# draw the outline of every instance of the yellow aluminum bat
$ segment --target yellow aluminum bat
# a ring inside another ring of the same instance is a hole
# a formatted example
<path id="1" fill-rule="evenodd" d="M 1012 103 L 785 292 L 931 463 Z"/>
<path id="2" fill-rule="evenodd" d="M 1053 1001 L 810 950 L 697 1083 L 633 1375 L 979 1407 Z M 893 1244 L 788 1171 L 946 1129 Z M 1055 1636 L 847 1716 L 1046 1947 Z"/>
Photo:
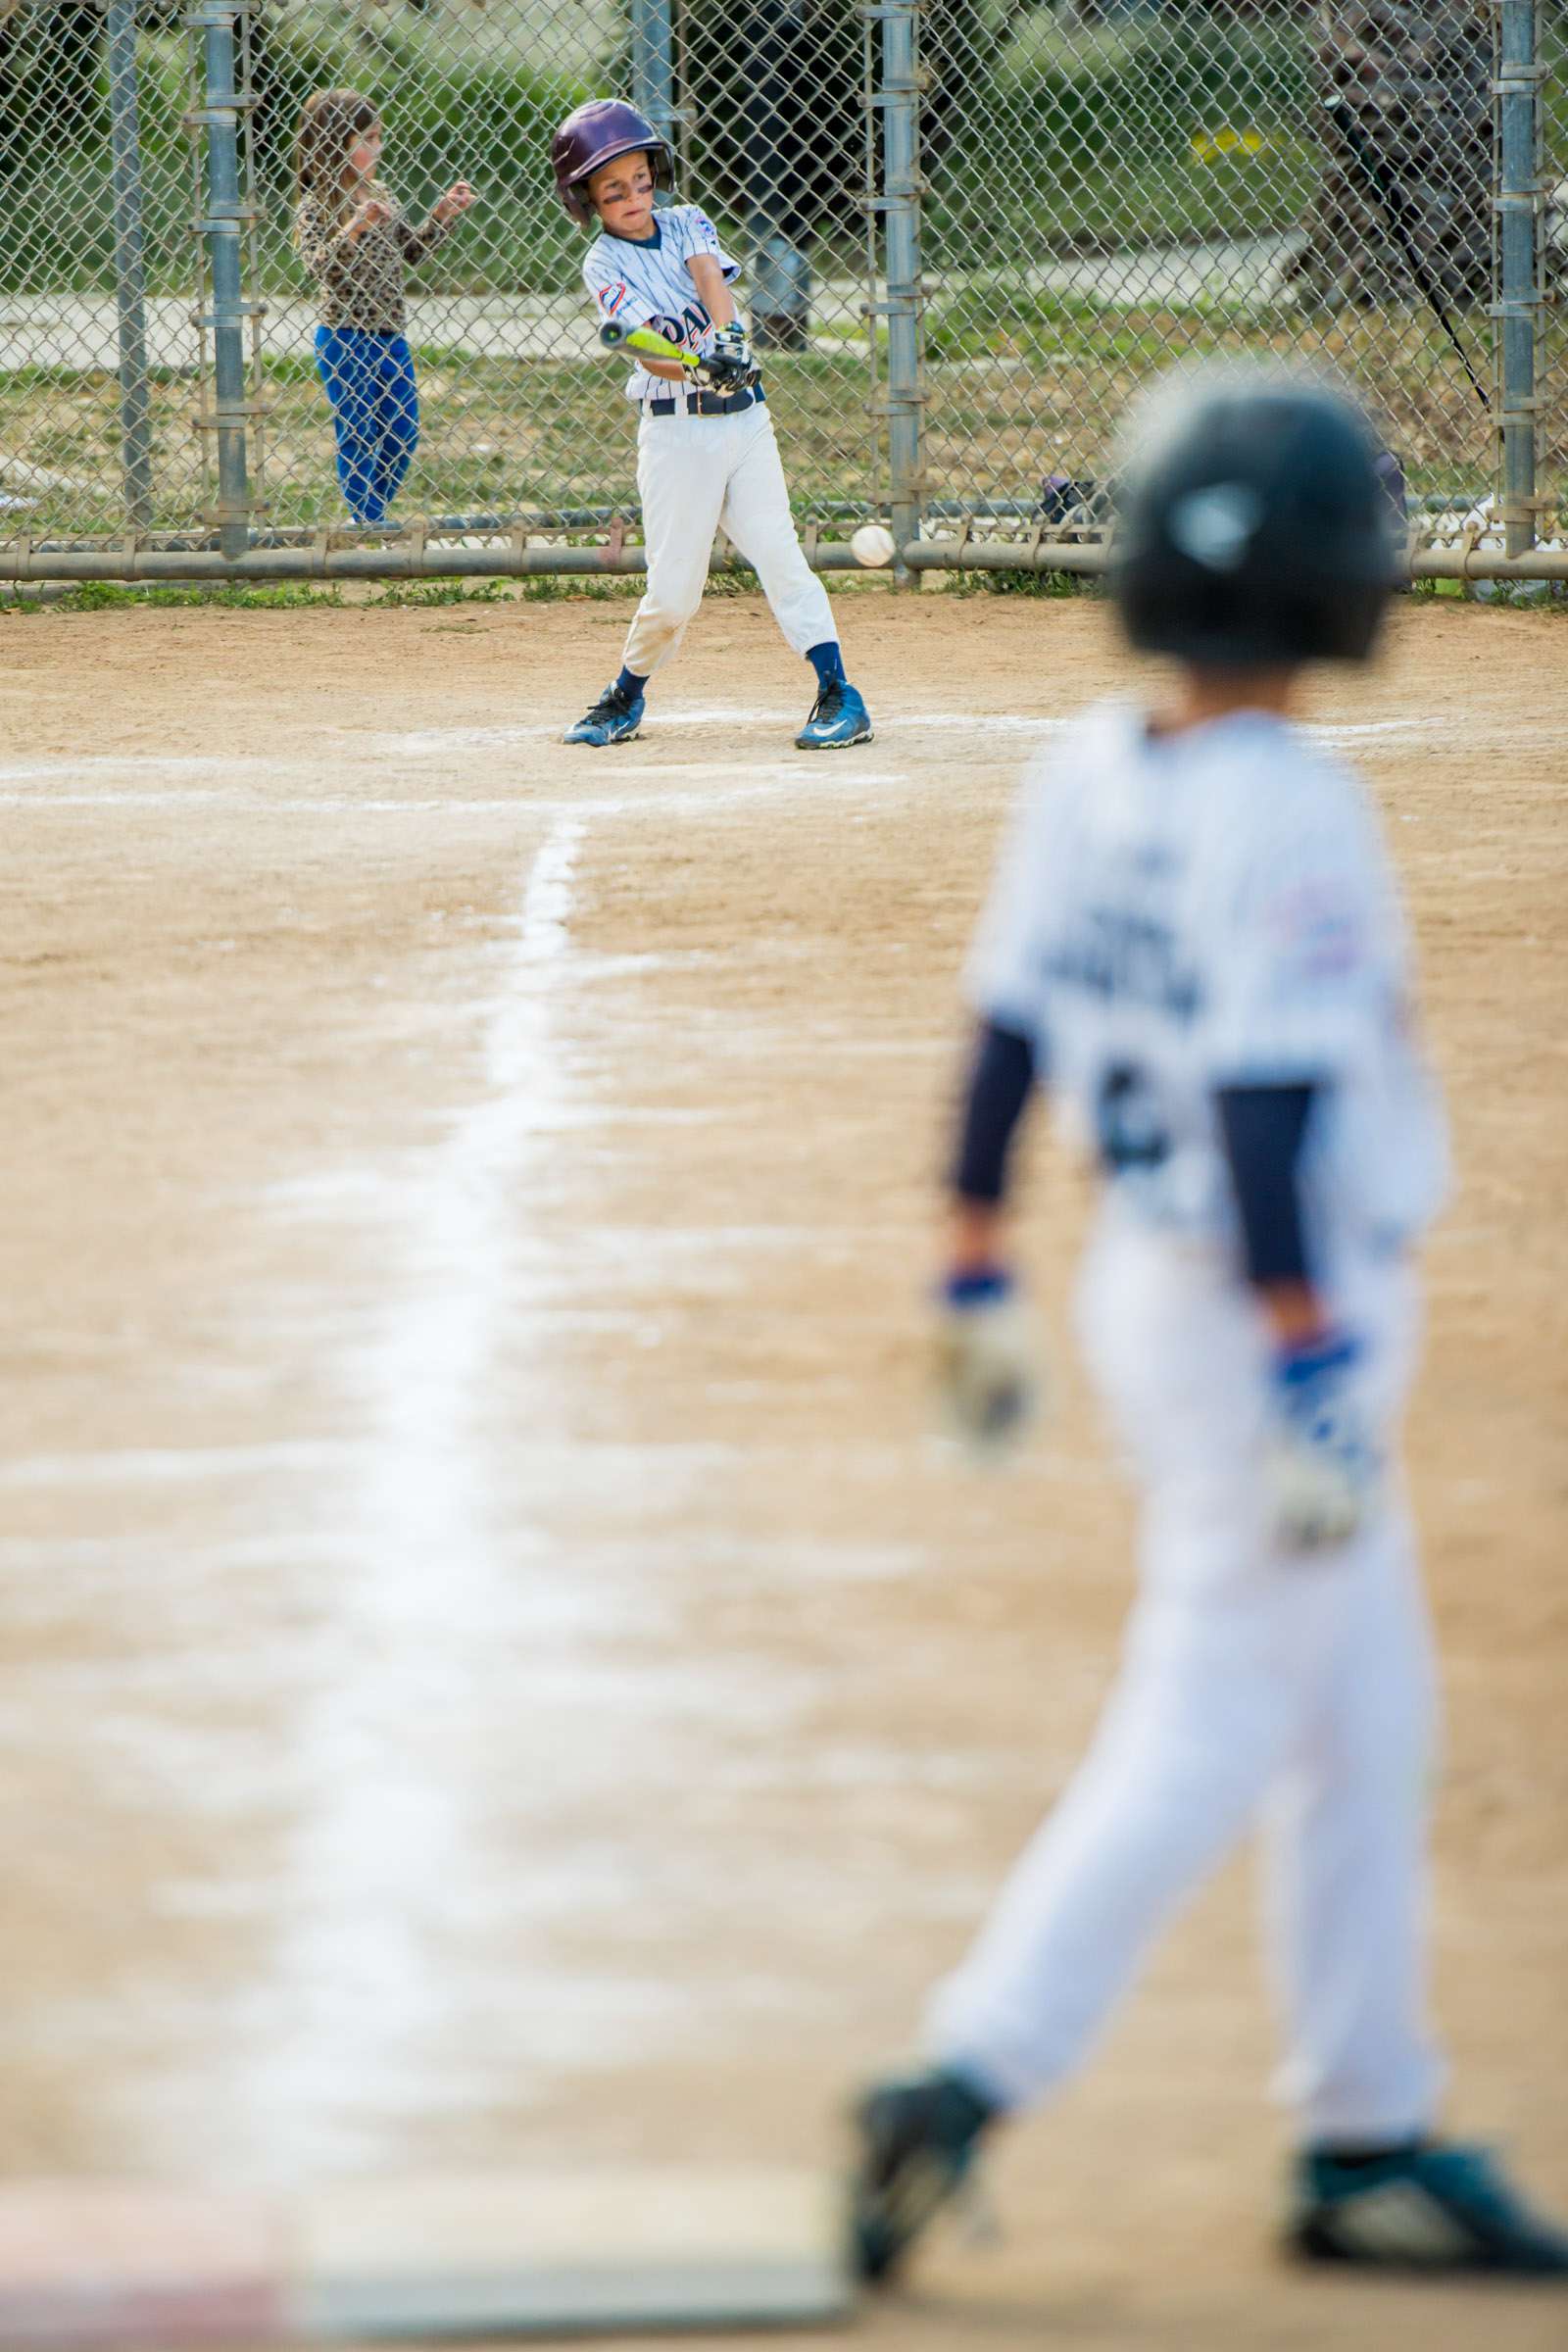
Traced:
<path id="1" fill-rule="evenodd" d="M 699 355 L 685 349 L 653 328 L 627 328 L 610 320 L 599 329 L 601 343 L 610 349 L 626 348 L 644 355 L 676 363 L 689 369 L 694 369 L 703 364 Z"/>

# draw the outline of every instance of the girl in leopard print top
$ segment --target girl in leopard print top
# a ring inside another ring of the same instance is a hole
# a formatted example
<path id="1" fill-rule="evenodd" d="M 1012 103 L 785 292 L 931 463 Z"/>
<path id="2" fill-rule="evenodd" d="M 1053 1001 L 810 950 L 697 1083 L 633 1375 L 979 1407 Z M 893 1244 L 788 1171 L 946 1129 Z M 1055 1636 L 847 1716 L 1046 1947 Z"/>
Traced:
<path id="1" fill-rule="evenodd" d="M 384 137 L 378 111 L 368 97 L 348 88 L 314 92 L 302 110 L 298 130 L 296 245 L 320 290 L 321 319 L 315 336 L 317 361 L 333 414 L 339 482 L 357 522 L 380 522 L 412 461 L 418 435 L 417 393 L 405 328 L 404 270 L 441 243 L 453 220 L 471 206 L 475 192 L 462 179 L 440 196 L 425 223 L 416 228 L 376 174 Z"/>

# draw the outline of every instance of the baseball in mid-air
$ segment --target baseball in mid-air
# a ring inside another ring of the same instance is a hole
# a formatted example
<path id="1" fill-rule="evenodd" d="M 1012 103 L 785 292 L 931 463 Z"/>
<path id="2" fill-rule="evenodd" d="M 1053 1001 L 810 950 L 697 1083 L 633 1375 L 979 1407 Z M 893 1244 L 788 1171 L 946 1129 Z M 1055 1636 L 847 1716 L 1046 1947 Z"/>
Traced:
<path id="1" fill-rule="evenodd" d="M 858 564 L 866 567 L 884 567 L 892 562 L 897 549 L 893 534 L 884 524 L 866 522 L 854 531 L 850 544 Z"/>

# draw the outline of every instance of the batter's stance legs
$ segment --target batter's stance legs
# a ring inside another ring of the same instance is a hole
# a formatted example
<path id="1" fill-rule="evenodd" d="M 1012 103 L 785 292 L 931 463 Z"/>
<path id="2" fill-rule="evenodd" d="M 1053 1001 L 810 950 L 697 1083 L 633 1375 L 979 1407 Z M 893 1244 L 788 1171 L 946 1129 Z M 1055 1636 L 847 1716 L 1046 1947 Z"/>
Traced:
<path id="1" fill-rule="evenodd" d="M 649 564 L 648 585 L 627 634 L 621 676 L 564 739 L 597 746 L 633 739 L 643 715 L 642 690 L 648 679 L 676 653 L 703 598 L 714 537 L 721 521 L 740 553 L 755 568 L 779 627 L 794 652 L 816 668 L 819 688 L 811 714 L 795 740 L 802 749 L 834 749 L 871 740 L 872 726 L 861 696 L 843 673 L 831 602 L 799 545 L 772 424 L 763 406 L 729 418 L 676 417 L 645 420 L 639 446 L 639 484 Z"/>

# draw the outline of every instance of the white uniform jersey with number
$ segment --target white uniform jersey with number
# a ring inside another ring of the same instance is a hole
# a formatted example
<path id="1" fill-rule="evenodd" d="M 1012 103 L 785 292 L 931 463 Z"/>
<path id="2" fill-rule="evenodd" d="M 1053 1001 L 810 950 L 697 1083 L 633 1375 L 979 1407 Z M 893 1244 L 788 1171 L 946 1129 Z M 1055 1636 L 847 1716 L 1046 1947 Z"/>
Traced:
<path id="1" fill-rule="evenodd" d="M 581 274 L 602 319 L 629 327 L 651 327 L 689 349 L 699 348 L 713 324 L 699 295 L 688 265 L 695 255 L 709 255 L 718 262 L 727 282 L 738 278 L 741 267 L 722 251 L 715 228 L 699 207 L 687 205 L 657 210 L 653 236 L 639 243 L 601 232 L 586 256 Z M 654 376 L 638 363 L 626 382 L 626 397 L 635 402 L 682 396 L 679 384 Z"/>
<path id="2" fill-rule="evenodd" d="M 1213 1099 L 1223 1087 L 1323 1082 L 1300 1163 L 1308 1250 L 1317 1268 L 1412 1239 L 1438 1210 L 1447 1184 L 1446 1144 L 1441 1100 L 1412 1034 L 1405 929 L 1378 823 L 1355 779 L 1279 719 L 1242 712 L 1166 739 L 1151 738 L 1142 710 L 1112 702 L 1088 712 L 1032 764 L 970 964 L 970 989 L 982 1013 L 1032 1039 L 1053 1097 L 1093 1141 L 1117 1200 L 1142 1220 L 1195 1237 L 1233 1240 L 1236 1212 Z"/>

